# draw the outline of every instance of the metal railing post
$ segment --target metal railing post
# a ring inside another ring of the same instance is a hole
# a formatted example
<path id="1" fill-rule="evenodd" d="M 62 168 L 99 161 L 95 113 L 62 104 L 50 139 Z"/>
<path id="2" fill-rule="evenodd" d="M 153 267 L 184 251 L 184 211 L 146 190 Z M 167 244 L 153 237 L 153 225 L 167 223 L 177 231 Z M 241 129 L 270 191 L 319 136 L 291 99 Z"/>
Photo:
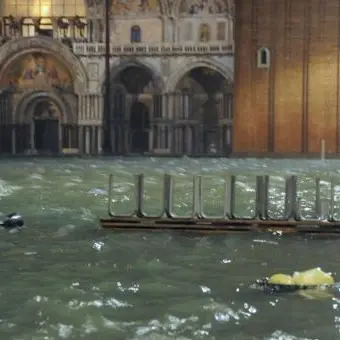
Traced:
<path id="1" fill-rule="evenodd" d="M 296 220 L 301 220 L 300 200 L 298 200 L 297 195 L 297 176 L 293 175 L 295 176 L 291 176 L 286 179 L 285 188 L 285 215 L 287 220 L 293 219 Z"/>
<path id="2" fill-rule="evenodd" d="M 328 221 L 330 221 L 330 222 L 334 221 L 334 191 L 335 193 L 334 187 L 334 183 L 333 178 L 330 183 L 331 184 L 330 193 L 330 206 L 329 210 Z"/>
<path id="3" fill-rule="evenodd" d="M 144 174 L 139 174 L 135 176 L 135 186 L 136 204 L 136 208 L 135 212 L 136 216 L 141 218 L 145 217 L 145 213 L 144 215 L 143 211 L 144 189 Z"/>
<path id="4" fill-rule="evenodd" d="M 224 217 L 228 219 L 234 219 L 235 201 L 235 187 L 236 177 L 233 175 L 228 175 L 225 177 L 224 186 Z"/>
<path id="5" fill-rule="evenodd" d="M 322 204 L 320 196 L 320 178 L 315 178 L 315 210 L 316 218 L 320 218 L 323 211 L 322 210 Z"/>
<path id="6" fill-rule="evenodd" d="M 114 217 L 115 216 L 112 205 L 112 194 L 113 178 L 113 174 L 110 174 L 109 176 L 108 193 L 108 213 L 110 217 Z"/>
<path id="7" fill-rule="evenodd" d="M 268 188 L 269 176 L 256 176 L 256 212 L 255 214 L 256 218 L 263 219 L 267 219 L 268 217 L 267 210 L 268 212 Z"/>
<path id="8" fill-rule="evenodd" d="M 262 219 L 269 219 L 268 213 L 269 209 L 269 186 L 270 178 L 268 175 L 264 175 L 263 178 L 262 197 L 262 206 L 261 215 Z"/>
<path id="9" fill-rule="evenodd" d="M 163 213 L 165 217 L 170 218 L 175 218 L 172 214 L 172 208 L 173 188 L 173 183 L 171 175 L 167 174 L 165 174 L 163 180 L 163 206 L 164 208 Z"/>
<path id="10" fill-rule="evenodd" d="M 192 217 L 197 218 L 202 218 L 202 208 L 203 204 L 202 191 L 202 176 L 196 174 L 193 178 L 193 196 L 192 213 Z"/>

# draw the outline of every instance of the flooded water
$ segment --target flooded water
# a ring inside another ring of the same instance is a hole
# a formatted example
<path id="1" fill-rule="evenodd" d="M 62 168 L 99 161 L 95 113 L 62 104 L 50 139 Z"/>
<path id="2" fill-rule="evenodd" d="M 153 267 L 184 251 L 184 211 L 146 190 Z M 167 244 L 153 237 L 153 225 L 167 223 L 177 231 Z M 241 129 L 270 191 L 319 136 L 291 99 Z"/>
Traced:
<path id="1" fill-rule="evenodd" d="M 98 229 L 98 217 L 107 215 L 107 182 L 109 173 L 115 173 L 116 210 L 121 212 L 129 210 L 133 195 L 131 173 L 146 172 L 146 210 L 151 214 L 157 212 L 160 205 L 160 187 L 158 183 L 164 171 L 174 174 L 176 183 L 174 209 L 179 214 L 186 215 L 190 209 L 190 174 L 201 173 L 206 174 L 205 211 L 217 216 L 222 210 L 223 185 L 222 178 L 227 171 L 245 172 L 249 178 L 240 177 L 237 187 L 237 209 L 240 214 L 252 215 L 254 196 L 254 173 L 272 173 L 271 197 L 276 200 L 271 207 L 273 214 L 279 214 L 282 209 L 284 181 L 278 174 L 306 173 L 323 177 L 322 195 L 327 196 L 330 178 L 337 178 L 340 185 L 340 161 L 255 160 L 235 160 L 145 159 L 29 160 L 1 160 L 0 169 L 0 212 L 4 214 L 18 210 L 24 214 L 27 227 L 16 233 L 0 232 L 0 258 L 0 339 L 161 339 L 233 339 L 237 340 L 274 339 L 286 340 L 309 339 L 331 340 L 340 338 L 340 301 L 337 297 L 320 300 L 309 300 L 297 295 L 268 295 L 249 289 L 249 285 L 253 280 L 279 272 L 290 273 L 319 266 L 326 271 L 332 272 L 340 282 L 340 239 L 306 239 L 296 236 L 260 235 L 196 236 L 171 233 L 117 233 Z M 304 214 L 313 214 L 313 183 L 304 174 L 299 187 L 302 193 Z M 340 191 L 336 186 L 335 195 Z"/>

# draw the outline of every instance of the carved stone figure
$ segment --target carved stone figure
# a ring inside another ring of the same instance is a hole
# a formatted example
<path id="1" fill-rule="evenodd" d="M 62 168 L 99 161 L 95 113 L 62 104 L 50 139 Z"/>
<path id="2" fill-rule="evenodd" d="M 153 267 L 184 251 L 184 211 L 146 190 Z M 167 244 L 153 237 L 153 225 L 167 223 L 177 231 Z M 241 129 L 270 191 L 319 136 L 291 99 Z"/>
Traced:
<path id="1" fill-rule="evenodd" d="M 204 15 L 221 14 L 225 13 L 229 11 L 229 7 L 228 2 L 221 0 L 190 0 L 188 1 L 184 0 L 181 4 L 180 8 L 180 12 L 183 14 L 198 15 Z"/>
<path id="2" fill-rule="evenodd" d="M 131 15 L 136 14 L 156 13 L 160 12 L 160 6 L 158 0 L 113 0 L 111 8 L 111 14 L 115 16 Z"/>

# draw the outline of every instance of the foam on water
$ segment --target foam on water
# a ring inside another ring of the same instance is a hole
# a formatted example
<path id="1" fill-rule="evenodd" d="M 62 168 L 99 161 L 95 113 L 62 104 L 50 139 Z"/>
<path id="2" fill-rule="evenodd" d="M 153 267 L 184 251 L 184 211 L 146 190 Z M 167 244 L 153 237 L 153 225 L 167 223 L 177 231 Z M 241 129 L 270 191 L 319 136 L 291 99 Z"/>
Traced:
<path id="1" fill-rule="evenodd" d="M 29 178 L 31 180 L 43 180 L 43 176 L 41 174 L 37 173 L 30 175 Z"/>
<path id="2" fill-rule="evenodd" d="M 317 339 L 306 338 L 302 338 L 291 335 L 288 334 L 279 330 L 278 330 L 274 332 L 272 336 L 268 337 L 267 337 L 263 340 L 315 340 Z"/>
<path id="3" fill-rule="evenodd" d="M 0 179 L 0 199 L 4 197 L 10 196 L 11 195 L 15 192 L 21 189 L 22 189 L 22 187 L 12 184 L 2 179 Z"/>
<path id="4" fill-rule="evenodd" d="M 89 191 L 88 192 L 88 193 L 93 195 L 96 196 L 101 195 L 101 196 L 109 194 L 108 193 L 108 191 L 104 189 L 96 188 L 94 188 Z"/>

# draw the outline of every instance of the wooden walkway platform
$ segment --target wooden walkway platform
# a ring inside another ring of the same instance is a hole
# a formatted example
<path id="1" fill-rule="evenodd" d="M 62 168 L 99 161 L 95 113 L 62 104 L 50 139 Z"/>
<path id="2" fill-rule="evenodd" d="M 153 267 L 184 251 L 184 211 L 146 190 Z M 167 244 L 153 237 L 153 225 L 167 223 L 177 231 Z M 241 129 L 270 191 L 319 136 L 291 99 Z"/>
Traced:
<path id="1" fill-rule="evenodd" d="M 116 231 L 177 231 L 203 233 L 234 233 L 257 232 L 263 232 L 272 233 L 276 232 L 283 233 L 316 234 L 333 236 L 340 235 L 340 222 L 314 221 L 300 221 L 290 220 L 286 221 L 272 220 L 258 220 L 236 219 L 235 220 L 183 218 L 174 219 L 168 218 L 147 218 L 125 217 L 100 218 L 101 227 L 105 229 Z"/>
<path id="2" fill-rule="evenodd" d="M 224 211 L 218 218 L 208 218 L 209 212 L 204 212 L 204 180 L 202 175 L 196 175 L 192 177 L 192 200 L 190 217 L 186 218 L 178 217 L 173 212 L 173 176 L 164 173 L 163 184 L 159 189 L 162 194 L 162 209 L 157 216 L 148 216 L 144 211 L 145 190 L 144 185 L 145 179 L 143 174 L 135 175 L 134 182 L 135 206 L 128 214 L 120 215 L 115 211 L 115 203 L 119 198 L 115 197 L 114 178 L 112 173 L 109 178 L 108 203 L 108 217 L 99 219 L 103 229 L 119 231 L 168 231 L 206 233 L 235 233 L 258 232 L 288 234 L 310 234 L 328 236 L 340 236 L 340 219 L 337 218 L 339 214 L 340 206 L 335 199 L 335 189 L 340 182 L 334 179 L 329 182 L 329 195 L 325 197 L 321 195 L 321 178 L 315 178 L 315 195 L 314 208 L 306 217 L 301 204 L 301 198 L 299 194 L 298 177 L 294 175 L 285 177 L 284 212 L 278 216 L 271 215 L 269 207 L 276 202 L 270 202 L 269 196 L 271 180 L 269 175 L 256 175 L 256 185 L 254 197 L 253 212 L 252 219 L 241 217 L 236 208 L 236 182 L 238 174 L 227 174 L 223 177 L 224 197 L 222 204 Z"/>

